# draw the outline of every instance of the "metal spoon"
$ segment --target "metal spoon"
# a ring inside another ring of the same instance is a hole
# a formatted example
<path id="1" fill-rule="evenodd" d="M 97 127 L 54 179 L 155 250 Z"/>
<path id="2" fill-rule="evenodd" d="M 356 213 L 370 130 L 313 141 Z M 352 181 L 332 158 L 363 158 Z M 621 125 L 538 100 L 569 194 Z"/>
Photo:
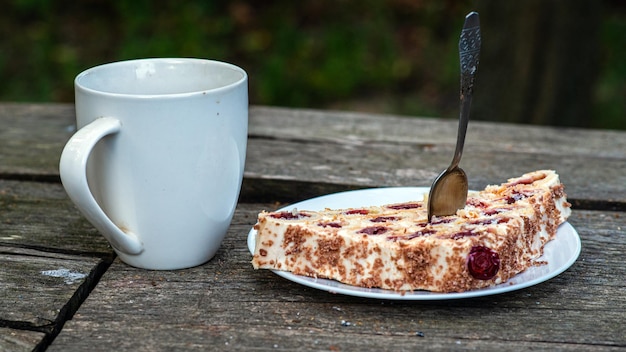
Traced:
<path id="1" fill-rule="evenodd" d="M 441 216 L 455 214 L 457 210 L 464 207 L 467 199 L 468 189 L 468 182 L 466 174 L 458 165 L 461 159 L 468 122 L 474 82 L 479 60 L 481 41 L 479 15 L 475 12 L 471 12 L 466 16 L 459 44 L 460 64 L 461 68 L 460 113 L 456 149 L 451 165 L 436 178 L 431 187 L 428 199 L 428 221 L 430 222 L 433 216 Z"/>

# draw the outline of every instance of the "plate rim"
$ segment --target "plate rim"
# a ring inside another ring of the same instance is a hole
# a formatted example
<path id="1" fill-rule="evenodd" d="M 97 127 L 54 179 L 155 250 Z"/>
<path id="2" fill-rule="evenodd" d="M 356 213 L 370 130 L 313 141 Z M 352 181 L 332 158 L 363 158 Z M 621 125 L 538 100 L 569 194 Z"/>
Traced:
<path id="1" fill-rule="evenodd" d="M 569 269 L 577 260 L 582 250 L 582 245 L 579 234 L 571 224 L 566 221 L 559 226 L 555 239 L 548 242 L 545 246 L 558 244 L 557 239 L 563 240 L 562 236 L 572 236 L 569 240 L 574 242 L 574 247 L 566 261 L 558 267 L 538 277 L 518 283 L 511 283 L 511 280 L 527 272 L 520 273 L 503 283 L 490 287 L 462 292 L 441 293 L 422 290 L 410 291 L 396 291 L 378 288 L 367 288 L 345 284 L 332 279 L 316 278 L 298 275 L 285 271 L 270 269 L 273 273 L 285 279 L 301 285 L 331 293 L 357 297 L 392 300 L 416 300 L 421 301 L 444 300 L 473 298 L 499 294 L 515 291 L 530 287 L 552 279 Z M 409 191 L 424 194 L 429 191 L 430 187 L 379 187 L 345 191 L 323 195 L 296 202 L 282 207 L 274 211 L 284 211 L 300 206 L 305 203 L 324 201 L 330 198 L 337 198 L 358 193 L 391 192 Z M 253 255 L 257 231 L 252 227 L 247 236 L 247 248 Z M 382 205 L 379 201 L 368 205 L 354 205 L 353 207 L 376 205 Z M 545 254 L 545 253 L 536 261 L 541 261 Z M 310 210 L 322 210 L 308 208 Z"/>

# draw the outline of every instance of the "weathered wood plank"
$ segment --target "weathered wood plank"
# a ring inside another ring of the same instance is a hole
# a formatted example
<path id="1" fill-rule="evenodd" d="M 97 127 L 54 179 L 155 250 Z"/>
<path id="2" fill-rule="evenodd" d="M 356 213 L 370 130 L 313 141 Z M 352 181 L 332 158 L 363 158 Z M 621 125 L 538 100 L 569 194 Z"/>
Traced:
<path id="1" fill-rule="evenodd" d="M 74 105 L 66 104 L 2 104 L 0 106 L 0 119 L 2 126 L 0 130 L 0 174 L 11 175 L 28 175 L 40 177 L 58 178 L 58 164 L 62 148 L 73 132 L 75 123 Z"/>
<path id="2" fill-rule="evenodd" d="M 0 318 L 9 325 L 16 327 L 22 325 L 27 328 L 52 328 L 60 312 L 68 303 L 79 287 L 88 279 L 90 274 L 101 260 L 97 258 L 82 257 L 24 249 L 18 249 L 0 246 L 0 265 L 3 269 L 0 273 L 0 294 L 3 298 L 0 308 Z"/>
<path id="3" fill-rule="evenodd" d="M 78 212 L 68 198 L 60 184 L 0 180 L 0 276 L 0 326 L 14 329 L 0 337 L 0 349 L 15 350 L 19 348 L 31 350 L 40 344 L 45 345 L 60 329 L 65 320 L 73 313 L 114 257 L 109 245 Z M 15 331 L 38 331 L 23 335 Z M 37 336 L 38 341 L 32 341 Z"/>
<path id="4" fill-rule="evenodd" d="M 619 212 L 575 211 L 570 221 L 581 234 L 583 249 L 581 256 L 571 269 L 550 281 L 522 290 L 500 295 L 466 300 L 429 302 L 380 301 L 337 295 L 304 287 L 280 278 L 268 271 L 252 270 L 245 240 L 258 210 L 276 206 L 267 204 L 240 204 L 228 236 L 218 254 L 211 262 L 195 268 L 171 272 L 136 270 L 116 260 L 87 300 L 53 343 L 50 351 L 72 351 L 94 346 L 104 349 L 111 347 L 144 350 L 158 349 L 173 350 L 218 348 L 267 350 L 272 349 L 351 350 L 365 347 L 374 350 L 429 348 L 463 349 L 467 348 L 513 350 L 532 348 L 546 350 L 608 350 L 626 346 L 623 324 L 626 313 L 625 283 L 617 273 L 624 270 L 622 254 L 626 249 L 626 217 Z"/>
<path id="5" fill-rule="evenodd" d="M 428 186 L 434 178 L 451 161 L 456 135 L 456 121 L 450 120 L 371 115 L 343 112 L 251 107 L 250 134 L 243 198 L 267 201 L 263 190 L 287 180 L 279 197 L 292 201 L 319 194 L 350 188 L 407 185 Z M 626 132 L 540 127 L 472 122 L 469 129 L 462 165 L 469 175 L 471 187 L 477 188 L 541 168 L 555 169 L 561 174 L 572 199 L 591 202 L 604 200 L 610 203 L 626 204 L 626 176 L 621 170 L 626 169 Z M 74 116 L 72 105 L 38 104 L 1 104 L 0 117 L 7 127 L 0 132 L 0 174 L 10 177 L 58 180 L 58 161 L 63 145 L 71 135 Z M 303 188 L 289 184 L 290 179 L 306 183 L 324 181 L 317 189 L 300 193 L 292 191 Z"/>
<path id="6" fill-rule="evenodd" d="M 390 115 L 376 115 L 350 112 L 276 108 L 256 106 L 251 109 L 250 124 L 250 136 L 290 140 L 325 141 L 358 145 L 381 142 L 431 147 L 441 145 L 453 148 L 456 142 L 457 120 L 447 119 Z M 585 129 L 498 123 L 477 121 L 470 121 L 465 145 L 472 150 L 485 149 L 495 151 L 525 153 L 548 153 L 552 155 L 587 156 L 626 159 L 626 132 L 621 131 Z"/>
<path id="7" fill-rule="evenodd" d="M 325 180 L 332 185 L 344 185 L 367 187 L 386 186 L 429 186 L 438 173 L 448 165 L 452 157 L 456 140 L 457 121 L 451 120 L 389 116 L 377 116 L 346 112 L 300 110 L 256 107 L 251 115 L 250 136 L 254 148 L 249 149 L 248 166 L 246 176 L 254 180 L 271 178 L 290 180 Z M 619 131 L 542 127 L 481 122 L 470 122 L 462 166 L 469 175 L 471 187 L 479 189 L 488 184 L 499 183 L 511 177 L 542 168 L 554 169 L 560 174 L 567 187 L 570 198 L 593 201 L 604 200 L 626 204 L 626 175 L 622 172 L 626 167 L 626 133 Z M 256 141 L 268 137 L 268 142 Z M 284 160 L 294 160 L 287 165 Z"/>
<path id="8" fill-rule="evenodd" d="M 626 248 L 626 218 L 622 212 L 576 210 L 570 221 L 580 231 L 584 250 L 574 267 L 546 283 L 508 294 L 460 301 L 424 302 L 379 301 L 335 295 L 297 285 L 266 271 L 253 271 L 245 239 L 260 210 L 278 208 L 278 203 L 248 203 L 257 200 L 290 202 L 321 194 L 362 187 L 428 185 L 453 156 L 457 121 L 300 110 L 252 107 L 249 150 L 242 199 L 223 247 L 210 263 L 191 269 L 167 272 L 138 270 L 116 261 L 75 316 L 65 326 L 50 350 L 78 350 L 132 348 L 141 350 L 229 348 L 234 349 L 304 349 L 343 350 L 367 347 L 373 349 L 480 349 L 607 350 L 626 347 L 623 325 L 626 318 L 626 286 L 618 274 L 625 269 L 622 258 Z M 72 105 L 38 104 L 0 104 L 0 202 L 0 295 L 5 298 L 0 308 L 0 349 L 45 342 L 55 336 L 112 261 L 112 251 L 104 239 L 82 218 L 58 183 L 58 157 L 73 128 L 74 114 Z M 625 176 L 620 173 L 626 165 L 626 134 L 622 132 L 543 128 L 471 122 L 463 166 L 469 174 L 472 189 L 535 169 L 554 168 L 561 174 L 570 198 L 596 206 L 603 202 L 626 205 Z"/>
<path id="9" fill-rule="evenodd" d="M 122 350 L 145 351 L 204 351 L 208 350 L 249 351 L 419 351 L 444 350 L 509 351 L 516 352 L 522 350 L 549 351 L 621 351 L 624 347 L 572 343 L 564 342 L 558 343 L 541 341 L 533 328 L 518 338 L 501 337 L 499 332 L 506 331 L 506 324 L 509 320 L 506 315 L 496 321 L 504 324 L 499 326 L 489 325 L 494 330 L 489 339 L 482 339 L 475 334 L 458 334 L 443 330 L 413 330 L 414 327 L 424 325 L 425 320 L 413 318 L 403 325 L 401 330 L 392 330 L 398 326 L 388 326 L 378 322 L 365 332 L 354 326 L 345 327 L 341 326 L 341 315 L 337 314 L 332 322 L 318 321 L 313 312 L 305 317 L 310 323 L 299 326 L 288 325 L 275 327 L 262 324 L 217 324 L 205 323 L 197 328 L 169 321 L 142 321 L 140 325 L 134 321 L 127 324 L 120 322 L 108 323 L 109 328 L 99 329 L 95 332 L 83 331 L 85 338 L 72 344 L 63 343 L 53 344 L 47 351 L 105 351 L 111 348 Z M 70 323 L 67 331 L 75 333 L 84 328 L 84 324 Z M 145 335 L 145 330 L 151 330 L 158 334 L 158 339 Z M 468 323 L 484 324 L 484 320 L 476 319 Z M 93 327 L 102 327 L 105 323 L 94 323 Z M 315 309 L 330 310 L 330 308 L 314 306 Z M 408 317 L 420 316 L 419 310 Z M 278 314 L 271 306 L 272 311 L 267 315 Z M 397 319 L 407 319 L 406 314 Z M 477 311 L 476 314 L 490 314 Z M 471 325 L 463 328 L 473 329 Z"/>
<path id="10" fill-rule="evenodd" d="M 72 253 L 85 256 L 110 257 L 113 252 L 111 248 L 105 240 L 79 213 L 68 197 L 60 184 L 31 182 L 8 181 L 0 179 L 0 246 L 23 248 L 35 248 L 49 252 Z"/>
<path id="11" fill-rule="evenodd" d="M 306 188 L 299 185 L 293 191 L 289 185 L 289 181 L 308 182 L 319 189 L 320 194 L 336 191 L 340 188 L 394 186 L 430 186 L 435 177 L 448 166 L 454 151 L 452 147 L 423 148 L 409 145 L 380 144 L 364 146 L 336 143 L 318 143 L 277 140 L 255 140 L 248 153 L 246 179 L 242 193 L 244 197 L 259 195 L 263 188 L 269 188 L 276 197 L 281 195 L 280 181 L 286 182 L 282 191 L 289 200 L 304 199 L 312 194 L 301 195 L 292 191 L 307 192 Z M 530 171 L 541 169 L 554 169 L 560 174 L 570 199 L 595 200 L 626 204 L 626 172 L 626 160 L 583 156 L 573 159 L 557 157 L 544 153 L 521 154 L 488 150 L 480 150 L 464 155 L 461 165 L 468 175 L 471 189 L 481 189 L 490 184 L 497 184 Z"/>
<path id="12" fill-rule="evenodd" d="M 0 352 L 28 352 L 33 351 L 38 344 L 45 336 L 45 334 L 41 332 L 22 330 L 7 328 L 0 328 Z"/>
<path id="13" fill-rule="evenodd" d="M 79 257 L 32 250 L 22 250 L 0 246 L 0 294 L 3 298 L 0 304 L 0 327 L 6 328 L 0 338 L 0 350 L 15 350 L 19 348 L 30 350 L 40 350 L 48 345 L 61 329 L 63 325 L 74 313 L 87 296 L 111 262 L 102 259 Z"/>

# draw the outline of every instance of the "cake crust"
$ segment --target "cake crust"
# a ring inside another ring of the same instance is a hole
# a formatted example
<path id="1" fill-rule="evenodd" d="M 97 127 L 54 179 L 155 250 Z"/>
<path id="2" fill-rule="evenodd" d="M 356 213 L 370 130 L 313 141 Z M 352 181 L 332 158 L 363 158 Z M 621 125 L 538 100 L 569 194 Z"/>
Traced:
<path id="1" fill-rule="evenodd" d="M 431 222 L 427 221 L 426 204 L 425 200 L 371 207 L 316 211 L 298 210 L 260 213 L 255 227 L 257 234 L 252 262 L 254 269 L 271 269 L 288 271 L 298 275 L 333 279 L 347 284 L 370 288 L 375 287 L 399 291 L 422 290 L 437 292 L 461 292 L 500 284 L 530 267 L 542 255 L 544 245 L 555 237 L 558 226 L 570 215 L 570 205 L 558 176 L 553 170 L 539 170 L 508 181 L 498 186 L 492 185 L 479 192 L 470 192 L 465 208 L 450 216 L 434 217 Z"/>

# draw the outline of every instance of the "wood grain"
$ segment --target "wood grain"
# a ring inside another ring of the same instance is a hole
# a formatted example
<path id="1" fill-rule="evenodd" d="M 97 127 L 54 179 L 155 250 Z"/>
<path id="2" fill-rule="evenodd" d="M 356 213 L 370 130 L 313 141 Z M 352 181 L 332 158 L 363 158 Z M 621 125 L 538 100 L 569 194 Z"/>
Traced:
<path id="1" fill-rule="evenodd" d="M 74 107 L 66 104 L 0 104 L 0 266 L 0 350 L 80 351 L 85 350 L 341 350 L 551 350 L 564 351 L 626 349 L 626 303 L 623 254 L 626 250 L 626 132 L 564 129 L 471 121 L 462 166 L 470 174 L 470 187 L 478 189 L 534 169 L 549 168 L 558 171 L 575 206 L 570 222 L 579 231 L 583 250 L 577 262 L 564 273 L 545 283 L 505 294 L 462 300 L 418 302 L 356 298 L 307 288 L 251 266 L 245 240 L 260 210 L 269 210 L 318 195 L 356 188 L 390 186 L 426 186 L 451 161 L 456 135 L 456 120 L 358 114 L 348 112 L 252 107 L 250 113 L 248 156 L 240 201 L 229 232 L 215 258 L 200 267 L 175 271 L 149 271 L 133 268 L 117 260 L 106 240 L 78 213 L 59 183 L 58 162 L 62 147 L 74 131 Z"/>
<path id="2" fill-rule="evenodd" d="M 6 180 L 0 180 L 0 275 L 0 328 L 4 328 L 0 340 L 0 350 L 32 350 L 47 346 L 66 321 L 77 309 L 114 258 L 112 250 L 108 244 L 78 212 L 66 195 L 60 184 Z"/>
<path id="3" fill-rule="evenodd" d="M 41 340 L 44 338 L 45 334 L 40 332 L 7 328 L 0 328 L 0 352 L 22 352 L 33 351 Z"/>
<path id="4" fill-rule="evenodd" d="M 264 190 L 286 184 L 273 195 L 280 200 L 295 201 L 314 195 L 355 188 L 389 186 L 430 186 L 433 179 L 451 162 L 456 138 L 456 120 L 370 115 L 345 112 L 252 107 L 250 113 L 249 142 L 242 199 L 249 201 L 273 201 Z M 609 209 L 626 209 L 626 175 L 623 171 L 626 167 L 626 132 L 542 127 L 482 122 L 470 122 L 462 166 L 470 177 L 470 187 L 479 189 L 488 184 L 499 183 L 527 172 L 545 168 L 554 169 L 561 175 L 570 198 L 585 208 L 591 208 L 602 203 Z M 0 117 L 9 128 L 0 130 L 0 174 L 6 179 L 34 179 L 40 181 L 58 181 L 58 162 L 63 145 L 71 135 L 74 115 L 71 105 L 55 104 L 2 104 L 0 108 Z"/>
<path id="5" fill-rule="evenodd" d="M 35 182 L 24 182 L 0 179 L 0 245 L 14 247 L 33 248 L 43 251 L 103 257 L 112 256 L 112 249 L 106 241 L 81 215 L 68 197 L 60 184 Z"/>
<path id="6" fill-rule="evenodd" d="M 75 129 L 75 113 L 72 105 L 66 104 L 0 104 L 0 120 L 2 124 L 0 131 L 0 174 L 7 176 L 20 176 L 26 178 L 49 179 L 58 179 L 58 164 L 62 148 Z"/>
<path id="7" fill-rule="evenodd" d="M 580 233 L 583 243 L 583 252 L 575 265 L 563 274 L 543 284 L 505 294 L 465 300 L 424 302 L 382 301 L 338 295 L 304 287 L 281 278 L 268 271 L 255 271 L 250 264 L 251 257 L 245 246 L 245 239 L 259 209 L 266 208 L 264 204 L 241 204 L 237 210 L 236 221 L 220 251 L 212 261 L 200 267 L 173 272 L 153 272 L 134 269 L 116 260 L 98 286 L 53 343 L 51 351 L 78 350 L 99 344 L 139 350 L 173 350 L 215 348 L 271 350 L 316 349 L 354 350 L 365 346 L 374 350 L 408 350 L 419 348 L 467 349 L 471 348 L 513 350 L 525 349 L 576 350 L 617 348 L 626 346 L 626 338 L 622 331 L 626 310 L 625 283 L 610 271 L 625 267 L 620 258 L 626 249 L 626 218 L 619 212 L 575 211 L 571 221 Z"/>

